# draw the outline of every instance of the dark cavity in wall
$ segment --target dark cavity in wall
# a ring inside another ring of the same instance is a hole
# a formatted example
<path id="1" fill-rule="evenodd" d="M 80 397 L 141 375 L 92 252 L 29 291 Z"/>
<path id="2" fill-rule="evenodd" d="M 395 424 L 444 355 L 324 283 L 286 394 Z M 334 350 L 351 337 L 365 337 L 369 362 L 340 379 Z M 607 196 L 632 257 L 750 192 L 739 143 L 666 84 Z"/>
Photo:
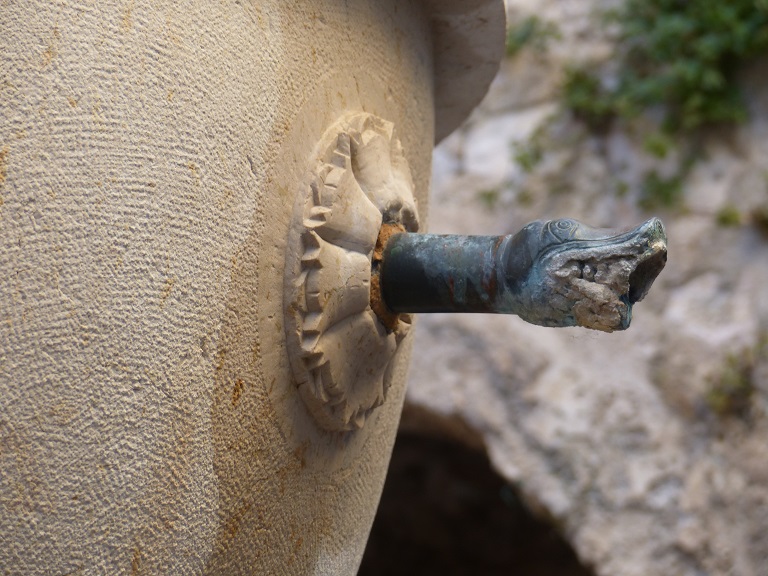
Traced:
<path id="1" fill-rule="evenodd" d="M 593 576 L 592 572 L 580 564 L 574 552 L 551 526 L 533 517 L 521 502 L 512 488 L 491 469 L 489 461 L 483 453 L 451 441 L 401 432 L 397 440 L 382 498 L 358 576 L 410 575 L 429 576 L 478 575 Z"/>

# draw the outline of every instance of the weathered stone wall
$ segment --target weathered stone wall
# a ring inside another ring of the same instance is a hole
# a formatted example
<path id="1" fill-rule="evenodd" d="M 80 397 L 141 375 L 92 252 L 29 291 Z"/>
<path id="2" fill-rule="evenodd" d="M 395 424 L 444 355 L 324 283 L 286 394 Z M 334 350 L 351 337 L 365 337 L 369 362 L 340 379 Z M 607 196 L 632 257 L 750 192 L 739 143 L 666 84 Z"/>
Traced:
<path id="1" fill-rule="evenodd" d="M 603 334 L 576 329 L 547 329 L 528 325 L 513 317 L 423 315 L 419 320 L 403 427 L 438 430 L 486 448 L 496 469 L 518 488 L 530 506 L 559 526 L 585 563 L 604 576 L 765 574 L 768 552 L 768 239 L 748 215 L 768 206 L 768 87 L 761 69 L 745 73 L 744 84 L 752 114 L 751 122 L 703 141 L 706 160 L 698 163 L 684 183 L 684 209 L 660 211 L 669 236 L 669 261 L 646 300 L 636 306 L 632 325 L 626 333 Z M 560 116 L 548 125 L 549 143 L 542 161 L 528 174 L 513 161 L 512 143 L 524 141 L 558 110 L 558 90 L 565 63 L 604 58 L 612 51 L 593 12 L 601 3 L 592 0 L 508 1 L 511 26 L 532 14 L 556 23 L 562 37 L 551 42 L 546 52 L 527 49 L 506 62 L 487 99 L 458 133 L 448 138 L 435 152 L 430 232 L 507 233 L 538 217 L 572 216 L 595 226 L 631 226 L 650 216 L 638 207 L 641 171 L 653 161 L 632 138 L 617 128 L 604 137 L 591 136 L 575 121 Z M 734 207 L 742 217 L 738 226 L 718 225 L 717 215 L 725 207 Z"/>

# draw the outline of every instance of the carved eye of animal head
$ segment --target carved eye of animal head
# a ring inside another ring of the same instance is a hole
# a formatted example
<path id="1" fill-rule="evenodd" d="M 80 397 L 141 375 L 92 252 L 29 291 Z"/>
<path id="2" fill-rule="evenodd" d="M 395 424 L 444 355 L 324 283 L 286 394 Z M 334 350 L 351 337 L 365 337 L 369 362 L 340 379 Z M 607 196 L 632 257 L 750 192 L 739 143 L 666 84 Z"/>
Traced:
<path id="1" fill-rule="evenodd" d="M 574 238 L 579 227 L 579 223 L 568 218 L 562 218 L 559 220 L 552 220 L 546 223 L 542 232 L 543 239 L 543 244 L 547 244 L 565 242 Z"/>
<path id="2" fill-rule="evenodd" d="M 577 235 L 580 225 L 577 221 L 570 219 L 559 219 L 545 222 L 542 229 L 541 245 L 539 249 L 543 249 L 553 244 L 562 243 L 574 239 Z"/>

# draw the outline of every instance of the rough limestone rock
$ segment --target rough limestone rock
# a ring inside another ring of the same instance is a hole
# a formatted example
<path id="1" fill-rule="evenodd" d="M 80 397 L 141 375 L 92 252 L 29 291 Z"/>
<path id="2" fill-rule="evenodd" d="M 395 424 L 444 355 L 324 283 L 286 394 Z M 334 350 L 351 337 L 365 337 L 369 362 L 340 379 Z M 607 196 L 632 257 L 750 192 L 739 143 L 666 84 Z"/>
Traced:
<path id="1" fill-rule="evenodd" d="M 531 507 L 558 525 L 584 562 L 604 576 L 646 576 L 650 574 L 762 576 L 768 563 L 768 236 L 752 216 L 768 209 L 768 87 L 763 69 L 744 75 L 753 120 L 732 133 L 716 135 L 705 142 L 707 161 L 699 163 L 684 184 L 684 210 L 661 212 L 669 237 L 669 262 L 646 299 L 637 305 L 630 330 L 609 335 L 577 329 L 547 329 L 529 325 L 513 317 L 423 315 L 419 318 L 403 427 L 444 433 L 486 449 L 496 469 L 519 490 Z M 510 24 L 534 13 L 557 24 L 563 36 L 544 53 L 526 49 L 506 64 L 486 100 L 459 132 L 447 139 L 436 151 L 430 232 L 500 234 L 516 230 L 533 218 L 571 216 L 595 226 L 631 226 L 650 215 L 637 207 L 640 174 L 652 162 L 630 138 L 618 130 L 597 139 L 567 117 L 555 116 L 545 130 L 553 137 L 542 161 L 528 174 L 512 161 L 511 143 L 523 141 L 557 111 L 557 88 L 564 62 L 600 58 L 611 52 L 593 12 L 601 4 L 587 0 L 545 2 L 509 1 Z M 741 219 L 736 227 L 717 224 L 717 214 L 724 208 L 735 208 Z M 624 194 L 617 194 L 617 180 L 628 183 Z"/>

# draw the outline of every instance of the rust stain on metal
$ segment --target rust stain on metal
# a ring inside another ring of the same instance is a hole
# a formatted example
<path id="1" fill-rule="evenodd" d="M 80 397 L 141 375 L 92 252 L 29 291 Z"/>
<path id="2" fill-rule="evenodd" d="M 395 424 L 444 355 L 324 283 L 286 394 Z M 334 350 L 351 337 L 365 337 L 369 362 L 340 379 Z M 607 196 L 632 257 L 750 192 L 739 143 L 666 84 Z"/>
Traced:
<path id="1" fill-rule="evenodd" d="M 372 270 L 370 292 L 370 302 L 371 308 L 384 326 L 390 331 L 394 331 L 398 325 L 399 315 L 391 311 L 384 301 L 382 294 L 380 278 L 380 264 L 382 260 L 385 247 L 391 237 L 398 234 L 406 233 L 406 229 L 401 224 L 391 223 L 384 223 L 380 230 L 373 253 L 372 262 Z"/>

